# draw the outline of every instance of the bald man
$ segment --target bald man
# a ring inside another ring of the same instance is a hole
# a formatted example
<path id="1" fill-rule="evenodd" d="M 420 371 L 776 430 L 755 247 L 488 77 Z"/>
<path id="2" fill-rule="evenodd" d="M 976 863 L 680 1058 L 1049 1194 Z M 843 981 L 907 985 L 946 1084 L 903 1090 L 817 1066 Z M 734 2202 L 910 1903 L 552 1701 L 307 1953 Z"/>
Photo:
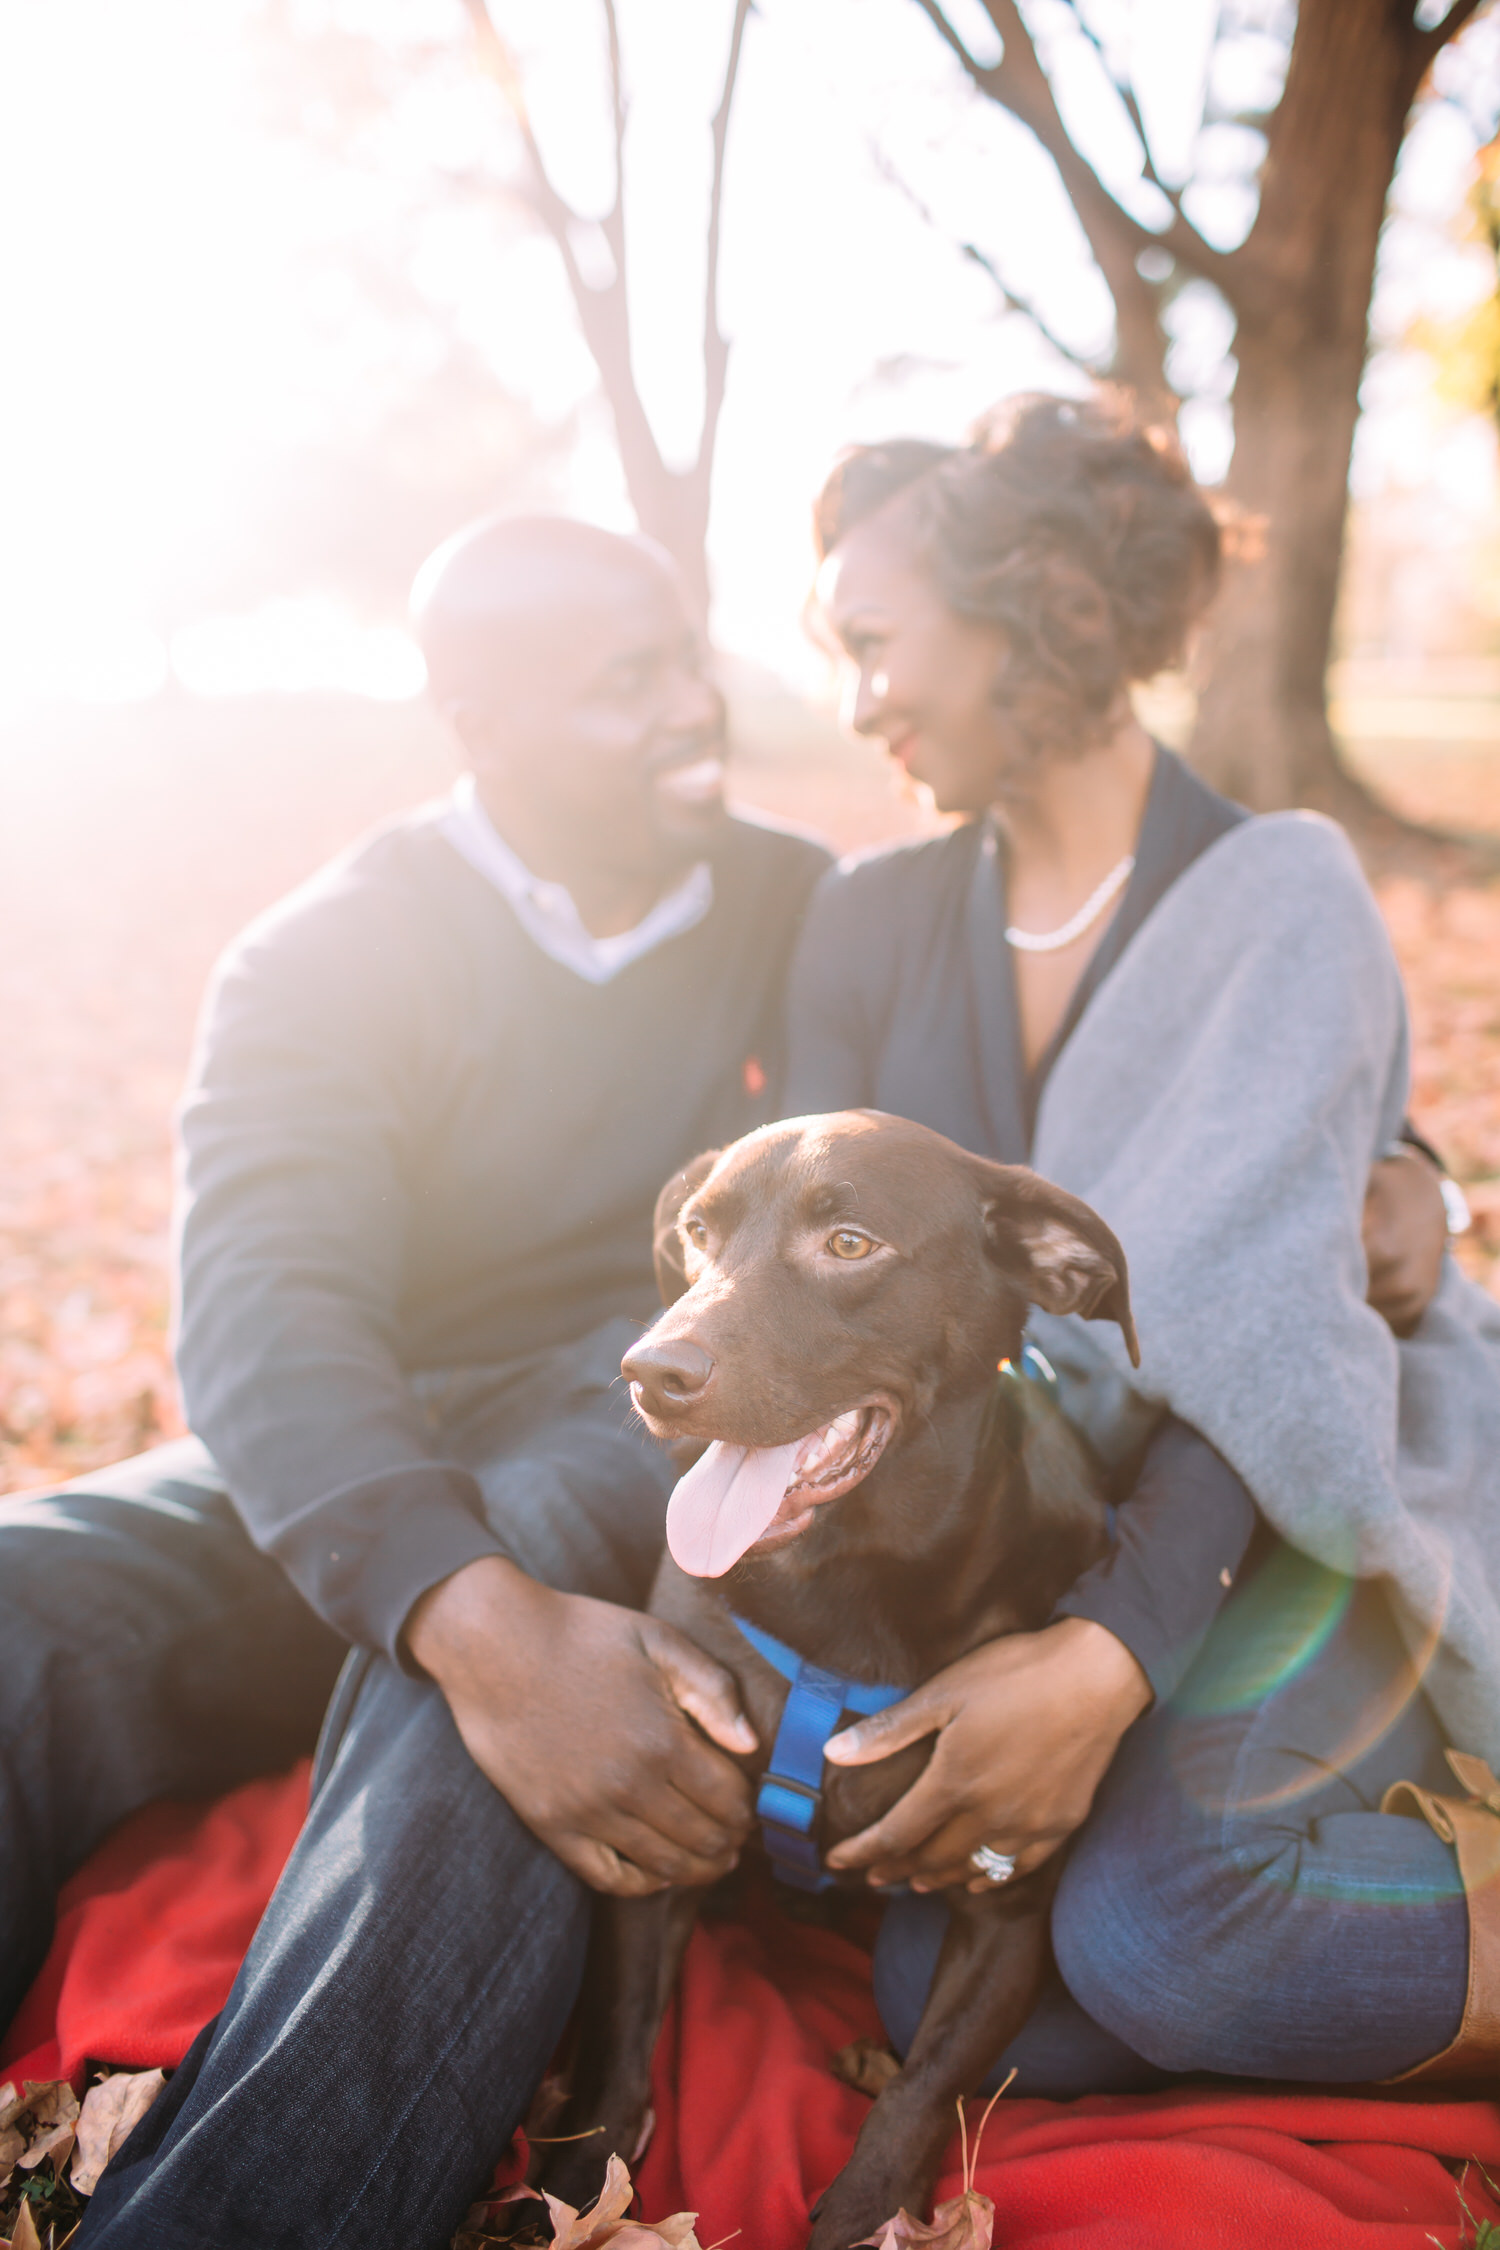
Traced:
<path id="1" fill-rule="evenodd" d="M 727 1869 L 750 1820 L 747 1788 L 726 1753 L 750 1741 L 726 1675 L 674 1632 L 635 1613 L 653 1572 L 671 1469 L 631 1424 L 618 1360 L 654 1307 L 649 1225 L 657 1188 L 678 1163 L 772 1114 L 782 977 L 822 849 L 724 811 L 721 708 L 670 564 L 647 544 L 548 519 L 481 524 L 441 549 L 419 578 L 415 604 L 432 683 L 467 769 L 451 800 L 389 824 L 251 927 L 217 971 L 182 1117 L 180 1372 L 194 1440 L 51 1495 L 0 1506 L 0 1602 L 10 1718 L 1 1769 L 0 2021 L 7 2021 L 45 1951 L 57 1886 L 117 1819 L 154 1796 L 215 1792 L 305 1751 L 346 1656 L 318 1751 L 312 1812 L 230 1998 L 101 2183 L 79 2240 L 108 2250 L 443 2245 L 506 2143 L 565 2024 L 582 1970 L 588 1886 L 634 1893 Z"/>

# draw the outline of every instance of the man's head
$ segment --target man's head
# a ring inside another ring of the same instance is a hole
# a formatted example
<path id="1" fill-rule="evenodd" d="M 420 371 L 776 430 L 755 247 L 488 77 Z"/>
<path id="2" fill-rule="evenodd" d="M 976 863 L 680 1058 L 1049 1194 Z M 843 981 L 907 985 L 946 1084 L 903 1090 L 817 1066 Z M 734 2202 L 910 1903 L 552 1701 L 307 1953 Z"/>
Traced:
<path id="1" fill-rule="evenodd" d="M 705 668 L 705 652 L 671 560 L 652 543 L 562 519 L 534 517 L 484 520 L 449 539 L 424 565 L 413 590 L 413 610 L 435 701 L 459 737 L 486 804 L 503 825 L 591 840 L 600 857 L 626 870 L 664 875 L 697 856 L 722 818 L 723 704 Z"/>

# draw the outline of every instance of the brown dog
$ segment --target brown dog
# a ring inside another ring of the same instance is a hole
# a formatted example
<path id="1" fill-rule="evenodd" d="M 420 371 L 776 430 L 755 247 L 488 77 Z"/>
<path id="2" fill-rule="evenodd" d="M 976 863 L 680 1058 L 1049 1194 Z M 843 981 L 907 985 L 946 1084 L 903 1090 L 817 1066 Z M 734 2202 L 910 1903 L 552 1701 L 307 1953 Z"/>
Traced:
<path id="1" fill-rule="evenodd" d="M 664 1189 L 656 1211 L 656 1263 L 666 1311 L 622 1362 L 640 1414 L 658 1440 L 709 1441 L 709 1452 L 674 1493 L 652 1610 L 686 1631 L 733 1674 L 763 1747 L 745 1768 L 765 1773 L 789 1683 L 741 1634 L 733 1614 L 846 1680 L 910 1689 L 982 1642 L 1045 1624 L 1060 1595 L 1105 1548 L 1107 1519 L 1081 1446 L 1038 1386 L 997 1377 L 997 1362 L 1019 1360 L 1028 1306 L 1118 1321 L 1135 1358 L 1124 1253 L 1089 1207 L 1025 1169 L 986 1162 L 910 1122 L 862 1110 L 778 1124 L 698 1159 Z M 903 2068 L 876 2100 L 849 2163 L 818 2204 L 812 2250 L 844 2250 L 904 2206 L 921 2215 L 952 2128 L 954 2099 L 973 2092 L 1030 2013 L 1047 1966 L 1047 1919 L 1059 1861 L 983 1893 L 949 1891 L 951 1923 L 925 2013 Z M 651 2051 L 701 1894 L 682 1890 L 598 1903 L 570 2104 L 555 2132 L 590 2136 L 548 2153 L 540 2170 L 547 2186 L 577 2206 L 597 2192 L 610 2151 L 632 2159 L 647 2111 Z M 914 1781 L 931 1751 L 923 1744 L 869 1767 L 825 1768 L 811 1844 L 826 1847 L 876 1821 Z"/>

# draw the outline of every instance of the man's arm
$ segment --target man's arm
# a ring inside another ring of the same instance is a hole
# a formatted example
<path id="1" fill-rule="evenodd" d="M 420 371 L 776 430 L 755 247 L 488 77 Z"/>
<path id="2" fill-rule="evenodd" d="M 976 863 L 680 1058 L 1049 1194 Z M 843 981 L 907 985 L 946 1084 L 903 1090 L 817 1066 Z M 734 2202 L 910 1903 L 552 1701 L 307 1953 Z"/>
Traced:
<path id="1" fill-rule="evenodd" d="M 627 1893 L 713 1879 L 730 1864 L 749 1819 L 748 1787 L 726 1754 L 755 1746 L 730 1677 L 665 1625 L 535 1584 L 506 1557 L 470 1474 L 437 1455 L 396 1356 L 397 1319 L 410 1225 L 418 1222 L 422 1105 L 442 1083 L 442 1010 L 396 939 L 359 900 L 335 893 L 264 923 L 231 953 L 212 994 L 183 1117 L 181 1369 L 190 1418 L 215 1455 L 256 1544 L 277 1557 L 312 1605 L 343 1633 L 428 1672 L 443 1691 L 470 1752 L 524 1821 L 586 1882 Z"/>
<path id="2" fill-rule="evenodd" d="M 179 1368 L 189 1422 L 214 1454 L 255 1543 L 277 1558 L 312 1607 L 347 1638 L 397 1655 L 403 1621 L 422 1591 L 501 1544 L 485 1523 L 476 1480 L 437 1452 L 396 1357 L 397 1314 L 411 1213 L 409 1180 L 423 1079 L 422 1026 L 395 942 L 364 895 L 331 889 L 261 922 L 227 956 L 211 991 L 181 1119 Z"/>
<path id="3" fill-rule="evenodd" d="M 631 1897 L 672 1884 L 712 1883 L 732 1866 L 751 1817 L 748 1783 L 730 1758 L 755 1751 L 757 1737 L 741 1712 L 733 1678 L 674 1628 L 654 1618 L 586 1597 L 563 1595 L 535 1582 L 506 1559 L 478 1560 L 420 1599 L 406 1634 L 413 1658 L 438 1682 L 473 1760 L 533 1830 L 575 1873 L 596 1889 Z"/>

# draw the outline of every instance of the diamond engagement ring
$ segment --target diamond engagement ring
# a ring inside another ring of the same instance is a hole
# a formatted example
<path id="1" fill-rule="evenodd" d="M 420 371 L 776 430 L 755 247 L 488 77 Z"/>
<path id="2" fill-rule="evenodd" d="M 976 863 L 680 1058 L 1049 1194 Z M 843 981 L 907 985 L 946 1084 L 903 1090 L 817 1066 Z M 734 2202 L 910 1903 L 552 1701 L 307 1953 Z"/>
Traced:
<path id="1" fill-rule="evenodd" d="M 993 1884 L 1003 1884 L 1012 1878 L 1016 1869 L 1016 1861 L 1014 1857 L 989 1846 L 981 1846 L 971 1853 L 969 1863 L 977 1873 Z"/>

